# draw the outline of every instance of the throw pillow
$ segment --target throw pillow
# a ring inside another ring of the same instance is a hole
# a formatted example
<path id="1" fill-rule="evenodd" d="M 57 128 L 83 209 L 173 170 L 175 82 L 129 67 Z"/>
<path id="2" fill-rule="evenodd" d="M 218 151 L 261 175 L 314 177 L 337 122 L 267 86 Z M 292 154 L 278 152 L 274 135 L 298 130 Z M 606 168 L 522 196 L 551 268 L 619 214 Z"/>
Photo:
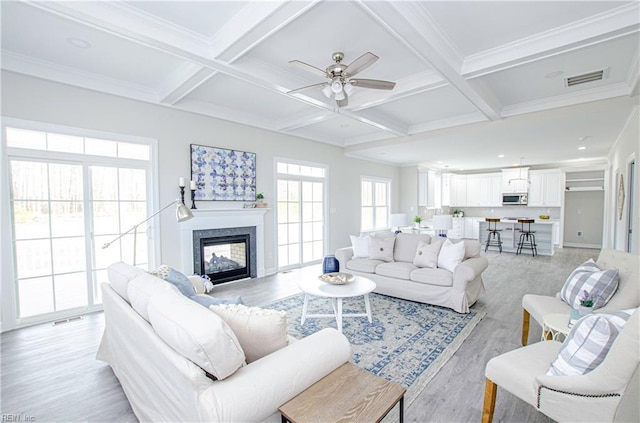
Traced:
<path id="1" fill-rule="evenodd" d="M 162 265 L 156 269 L 149 271 L 149 273 L 174 285 L 187 297 L 191 297 L 196 295 L 196 291 L 194 287 L 190 281 L 187 276 L 176 270 L 166 265 Z"/>
<path id="2" fill-rule="evenodd" d="M 580 305 L 580 299 L 585 295 L 594 297 L 593 309 L 601 308 L 607 303 L 616 291 L 618 287 L 619 276 L 617 269 L 601 270 L 594 261 L 591 259 L 576 268 L 570 275 L 563 286 L 560 292 L 560 298 L 573 308 L 578 308 Z"/>
<path id="3" fill-rule="evenodd" d="M 413 264 L 419 267 L 436 268 L 438 264 L 438 258 L 441 247 L 443 243 L 440 239 L 436 239 L 434 238 L 430 244 L 421 240 L 418 244 L 417 250 L 413 262 Z"/>
<path id="4" fill-rule="evenodd" d="M 235 333 L 246 355 L 248 364 L 288 345 L 288 325 L 286 312 L 239 305 L 214 305 L 209 308 L 227 323 Z"/>
<path id="5" fill-rule="evenodd" d="M 199 294 L 191 297 L 192 300 L 205 307 L 209 308 L 210 306 L 224 304 L 244 304 L 241 296 L 237 296 L 232 299 L 222 299 L 214 297 L 209 295 L 203 294 Z"/>
<path id="6" fill-rule="evenodd" d="M 166 290 L 152 296 L 147 307 L 150 324 L 161 339 L 178 353 L 191 361 L 216 378 L 221 380 L 231 375 L 245 363 L 245 355 L 236 336 L 228 325 L 220 317 L 187 298 Z"/>
<path id="7" fill-rule="evenodd" d="M 368 255 L 369 259 L 376 260 L 381 260 L 387 262 L 393 261 L 393 254 L 395 241 L 395 237 L 385 238 L 370 237 L 369 242 L 369 250 Z"/>
<path id="8" fill-rule="evenodd" d="M 450 239 L 446 239 L 446 240 L 442 246 L 438 255 L 437 266 L 438 268 L 442 268 L 447 270 L 453 272 L 457 266 L 461 263 L 464 257 L 465 250 L 464 246 L 464 242 L 453 243 Z"/>
<path id="9" fill-rule="evenodd" d="M 591 314 L 579 320 L 573 327 L 563 343 L 558 356 L 549 369 L 546 375 L 557 376 L 584 375 L 592 371 L 603 361 L 615 339 L 635 309 L 629 309 L 611 313 Z"/>
<path id="10" fill-rule="evenodd" d="M 353 250 L 354 258 L 367 258 L 369 253 L 369 236 L 360 237 L 351 235 L 350 237 L 352 245 Z"/>

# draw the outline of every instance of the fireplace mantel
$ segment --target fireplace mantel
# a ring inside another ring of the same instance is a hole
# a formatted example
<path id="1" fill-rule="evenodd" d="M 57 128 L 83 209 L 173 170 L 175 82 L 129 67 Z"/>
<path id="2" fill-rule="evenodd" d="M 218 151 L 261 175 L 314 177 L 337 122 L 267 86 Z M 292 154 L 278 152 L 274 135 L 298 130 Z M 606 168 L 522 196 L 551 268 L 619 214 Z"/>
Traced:
<path id="1" fill-rule="evenodd" d="M 255 226 L 256 230 L 256 237 L 257 273 L 258 277 L 265 276 L 264 220 L 266 213 L 271 209 L 265 208 L 238 208 L 236 209 L 200 209 L 192 210 L 194 217 L 189 220 L 179 224 L 180 234 L 181 262 L 183 271 L 189 274 L 194 274 L 193 263 L 193 231 L 196 230 L 226 228 Z M 195 272 L 199 272 L 199 268 Z"/>

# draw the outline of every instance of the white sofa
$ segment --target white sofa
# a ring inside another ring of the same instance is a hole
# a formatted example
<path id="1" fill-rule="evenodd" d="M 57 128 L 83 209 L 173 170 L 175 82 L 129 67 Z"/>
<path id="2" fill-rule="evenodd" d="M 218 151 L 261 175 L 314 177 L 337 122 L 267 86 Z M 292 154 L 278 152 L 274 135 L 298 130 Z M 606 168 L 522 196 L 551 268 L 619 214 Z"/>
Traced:
<path id="1" fill-rule="evenodd" d="M 199 340 L 216 346 L 233 338 L 231 330 L 215 313 L 185 297 L 172 285 L 132 266 L 122 263 L 115 263 L 108 268 L 109 283 L 102 283 L 105 329 L 96 358 L 108 363 L 119 380 L 135 414 L 140 421 L 188 421 L 231 422 L 278 421 L 277 408 L 350 359 L 351 347 L 346 338 L 335 329 L 326 329 L 282 348 L 248 364 L 244 364 L 222 380 L 213 380 L 204 370 L 163 340 L 163 333 L 155 330 L 154 313 L 169 312 L 182 317 L 192 325 L 199 325 L 187 314 L 216 316 L 218 326 L 224 325 L 225 339 Z M 173 334 L 179 338 L 184 335 L 179 332 Z M 209 332 L 207 326 L 200 334 Z M 216 363 L 223 368 L 226 363 Z M 236 355 L 243 351 L 232 351 Z M 185 309 L 169 310 L 174 307 Z"/>
<path id="2" fill-rule="evenodd" d="M 464 241 L 465 249 L 464 260 L 452 271 L 440 268 L 419 267 L 413 264 L 414 258 L 420 241 L 430 243 L 432 239 L 429 234 L 417 234 L 399 233 L 394 244 L 393 261 L 387 262 L 365 258 L 354 258 L 353 247 L 340 248 L 335 253 L 341 271 L 369 278 L 375 282 L 377 286 L 374 292 L 386 295 L 450 308 L 460 313 L 468 313 L 470 308 L 485 291 L 481 273 L 488 267 L 488 260 L 480 255 L 481 247 L 477 240 L 451 240 L 455 243 Z"/>

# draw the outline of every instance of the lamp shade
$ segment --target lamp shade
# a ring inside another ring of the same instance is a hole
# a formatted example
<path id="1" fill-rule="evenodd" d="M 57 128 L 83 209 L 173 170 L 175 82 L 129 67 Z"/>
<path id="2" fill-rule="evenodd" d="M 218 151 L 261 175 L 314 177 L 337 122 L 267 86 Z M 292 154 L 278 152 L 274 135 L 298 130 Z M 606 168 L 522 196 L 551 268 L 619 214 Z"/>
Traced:
<path id="1" fill-rule="evenodd" d="M 452 215 L 434 215 L 433 218 L 433 225 L 435 230 L 447 230 L 452 228 Z"/>
<path id="2" fill-rule="evenodd" d="M 193 214 L 189 208 L 188 208 L 183 204 L 179 204 L 177 208 L 176 209 L 176 218 L 178 222 L 183 222 L 193 218 Z"/>
<path id="3" fill-rule="evenodd" d="M 390 214 L 389 221 L 390 227 L 394 228 L 396 227 L 400 227 L 407 226 L 407 215 L 403 213 L 399 213 L 395 214 Z"/>

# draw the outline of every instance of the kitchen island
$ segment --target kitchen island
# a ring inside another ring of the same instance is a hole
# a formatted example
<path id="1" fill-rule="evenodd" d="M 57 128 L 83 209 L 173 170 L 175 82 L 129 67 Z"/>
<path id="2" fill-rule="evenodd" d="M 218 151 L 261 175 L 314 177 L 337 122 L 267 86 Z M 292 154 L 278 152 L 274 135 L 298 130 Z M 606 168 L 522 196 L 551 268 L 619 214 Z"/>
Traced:
<path id="1" fill-rule="evenodd" d="M 531 225 L 531 230 L 536 232 L 534 233 L 537 247 L 537 253 L 540 255 L 553 255 L 554 251 L 554 225 L 559 225 L 558 221 L 537 219 Z M 500 233 L 503 252 L 516 252 L 522 225 L 515 220 L 502 220 L 496 223 L 497 229 L 502 230 Z M 489 223 L 485 221 L 479 221 L 479 240 L 482 245 L 486 245 L 487 233 Z M 531 250 L 523 250 L 520 254 L 531 255 Z M 490 247 L 489 250 L 498 250 L 494 247 Z M 529 224 L 525 224 L 526 230 Z"/>

